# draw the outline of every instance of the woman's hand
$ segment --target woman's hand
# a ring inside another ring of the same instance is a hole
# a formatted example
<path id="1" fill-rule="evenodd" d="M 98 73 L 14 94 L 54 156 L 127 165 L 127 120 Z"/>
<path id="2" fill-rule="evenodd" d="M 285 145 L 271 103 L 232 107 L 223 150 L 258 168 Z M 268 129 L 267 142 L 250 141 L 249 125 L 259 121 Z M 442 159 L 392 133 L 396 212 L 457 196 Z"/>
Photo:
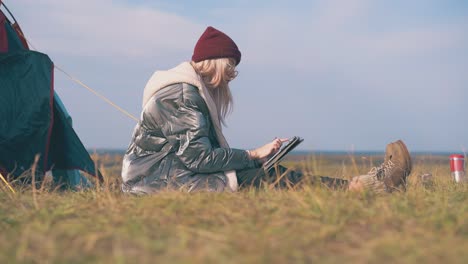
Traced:
<path id="1" fill-rule="evenodd" d="M 255 159 L 260 161 L 262 162 L 266 160 L 267 158 L 275 153 L 281 148 L 282 144 L 283 143 L 288 141 L 290 139 L 284 138 L 282 139 L 276 138 L 271 142 L 265 145 L 256 149 L 248 151 L 249 154 L 251 159 Z"/>

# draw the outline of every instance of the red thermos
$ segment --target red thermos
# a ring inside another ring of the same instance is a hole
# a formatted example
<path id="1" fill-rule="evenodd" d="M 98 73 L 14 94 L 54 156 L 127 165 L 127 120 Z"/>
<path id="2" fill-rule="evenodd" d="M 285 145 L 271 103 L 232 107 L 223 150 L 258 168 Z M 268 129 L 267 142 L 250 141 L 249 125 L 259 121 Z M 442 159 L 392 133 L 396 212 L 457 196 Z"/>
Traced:
<path id="1" fill-rule="evenodd" d="M 457 183 L 462 182 L 467 182 L 467 178 L 465 174 L 464 163 L 464 155 L 454 154 L 450 156 L 450 165 L 452 177 Z"/>

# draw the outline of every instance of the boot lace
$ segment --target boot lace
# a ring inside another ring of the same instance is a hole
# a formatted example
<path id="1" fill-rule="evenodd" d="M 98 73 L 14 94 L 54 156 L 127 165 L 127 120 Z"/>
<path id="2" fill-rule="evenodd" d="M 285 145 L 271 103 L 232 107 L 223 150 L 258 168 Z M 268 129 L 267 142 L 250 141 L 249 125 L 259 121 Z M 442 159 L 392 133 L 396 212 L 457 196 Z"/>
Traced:
<path id="1" fill-rule="evenodd" d="M 373 167 L 369 172 L 368 174 L 375 177 L 379 180 L 381 180 L 386 177 L 384 176 L 387 175 L 388 175 L 391 170 L 395 167 L 395 164 L 390 160 L 388 160 L 377 167 Z"/>

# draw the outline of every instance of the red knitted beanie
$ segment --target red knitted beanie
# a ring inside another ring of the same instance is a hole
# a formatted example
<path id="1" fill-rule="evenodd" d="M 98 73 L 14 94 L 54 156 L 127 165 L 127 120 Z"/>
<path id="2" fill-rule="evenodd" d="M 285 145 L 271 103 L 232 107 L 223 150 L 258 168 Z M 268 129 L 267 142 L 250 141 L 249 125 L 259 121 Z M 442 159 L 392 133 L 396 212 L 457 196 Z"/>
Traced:
<path id="1" fill-rule="evenodd" d="M 198 62 L 208 59 L 223 58 L 234 58 L 237 66 L 240 62 L 241 58 L 241 54 L 237 46 L 233 40 L 228 36 L 224 33 L 210 26 L 204 31 L 195 46 L 194 51 L 191 61 Z"/>

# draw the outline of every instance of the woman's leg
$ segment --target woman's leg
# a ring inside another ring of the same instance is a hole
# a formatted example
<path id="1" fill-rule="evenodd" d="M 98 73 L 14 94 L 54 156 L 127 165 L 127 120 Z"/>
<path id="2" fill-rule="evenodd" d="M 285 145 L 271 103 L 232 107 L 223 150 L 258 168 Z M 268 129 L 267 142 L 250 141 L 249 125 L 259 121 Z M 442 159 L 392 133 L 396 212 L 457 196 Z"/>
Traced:
<path id="1" fill-rule="evenodd" d="M 271 170 L 268 174 L 262 169 L 255 169 L 241 170 L 236 172 L 237 174 L 238 182 L 240 187 L 254 187 L 259 188 L 263 184 L 274 184 L 275 187 L 284 188 L 295 186 L 305 181 L 304 178 L 304 174 L 300 171 L 291 170 L 286 168 L 287 167 L 279 166 L 274 170 Z M 321 184 L 333 189 L 347 188 L 348 184 L 348 180 L 323 176 L 313 176 L 309 178 L 311 184 Z"/>
<path id="2" fill-rule="evenodd" d="M 349 184 L 349 181 L 345 179 L 329 177 L 325 176 L 313 176 L 312 181 L 313 182 L 318 181 L 323 185 L 324 185 L 329 188 L 334 189 L 347 189 Z"/>
<path id="3" fill-rule="evenodd" d="M 282 166 L 278 166 L 277 168 L 271 170 L 267 174 L 262 168 L 242 170 L 236 171 L 237 176 L 239 185 L 241 188 L 250 187 L 254 187 L 259 188 L 263 184 L 273 184 L 277 187 L 283 188 L 296 185 L 301 181 L 303 176 L 301 172 L 290 170 Z"/>

